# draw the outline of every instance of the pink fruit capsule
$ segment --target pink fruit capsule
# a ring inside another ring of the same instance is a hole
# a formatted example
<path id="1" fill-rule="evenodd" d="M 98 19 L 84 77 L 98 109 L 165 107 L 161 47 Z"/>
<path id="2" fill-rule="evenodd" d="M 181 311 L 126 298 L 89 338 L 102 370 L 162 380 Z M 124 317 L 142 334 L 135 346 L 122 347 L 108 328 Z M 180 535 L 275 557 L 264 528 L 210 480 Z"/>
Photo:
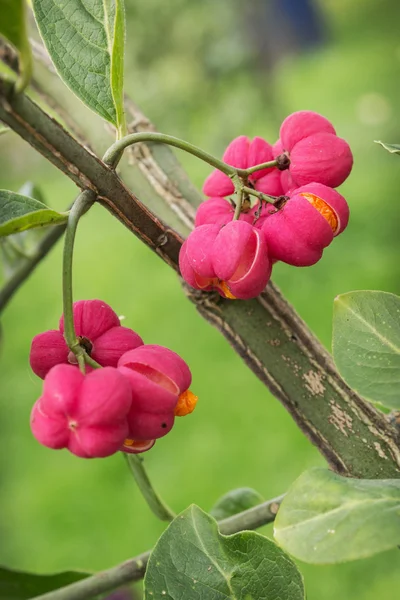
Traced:
<path id="1" fill-rule="evenodd" d="M 106 457 L 118 451 L 129 433 L 128 416 L 132 401 L 131 388 L 128 381 L 114 368 L 106 367 L 84 375 L 76 368 L 70 365 L 59 364 L 52 368 L 45 378 L 43 393 L 33 408 L 31 416 L 31 427 L 33 435 L 42 445 L 55 449 L 67 448 L 71 453 L 84 458 Z"/>
<path id="2" fill-rule="evenodd" d="M 273 169 L 271 172 L 261 178 L 257 182 L 257 190 L 263 193 L 271 196 L 278 197 L 285 194 L 286 192 L 282 185 L 282 175 L 289 171 L 286 170 L 282 172 L 277 169 Z"/>
<path id="3" fill-rule="evenodd" d="M 211 251 L 215 240 L 221 228 L 220 226 L 212 224 L 214 225 L 203 225 L 194 229 L 187 238 L 186 243 L 186 255 L 190 265 L 197 275 L 203 278 L 215 278 L 215 271 L 212 262 L 212 253 Z"/>
<path id="4" fill-rule="evenodd" d="M 281 150 L 281 152 L 285 150 L 291 152 L 294 147 L 298 142 L 311 135 L 324 132 L 335 135 L 336 131 L 330 121 L 321 115 L 312 111 L 305 110 L 292 113 L 283 121 L 280 130 L 280 138 L 275 146 L 275 151 Z M 280 145 L 277 144 L 280 140 Z"/>
<path id="5" fill-rule="evenodd" d="M 222 296 L 232 299 L 245 299 L 256 297 L 264 288 L 270 278 L 271 270 L 271 264 L 269 259 L 265 236 L 259 229 L 243 221 L 237 220 L 229 223 L 220 229 L 215 226 L 205 225 L 200 226 L 191 233 L 182 247 L 180 254 L 180 263 L 181 273 L 186 282 L 193 287 L 207 291 L 213 289 L 217 290 Z"/>
<path id="6" fill-rule="evenodd" d="M 211 198 L 201 203 L 197 210 L 195 220 L 195 227 L 207 224 L 212 224 L 222 226 L 233 220 L 235 208 L 233 204 L 224 198 L 218 197 L 216 198 Z M 240 219 L 251 223 L 253 219 L 250 213 L 241 213 Z"/>
<path id="7" fill-rule="evenodd" d="M 139 335 L 132 330 L 121 326 L 119 318 L 110 306 L 99 300 L 83 300 L 75 303 L 73 308 L 75 331 L 87 353 L 97 362 L 103 366 L 111 366 L 116 367 L 120 356 L 126 351 L 137 347 L 144 343 Z M 52 330 L 36 335 L 32 342 L 30 354 L 30 364 L 32 369 L 39 377 L 44 378 L 51 368 L 58 364 L 76 364 L 75 356 L 69 351 L 64 338 L 64 320 L 61 316 L 58 330 Z"/>
<path id="8" fill-rule="evenodd" d="M 297 187 L 314 182 L 321 183 L 330 187 L 337 187 L 343 183 L 350 173 L 353 165 L 353 157 L 349 146 L 346 141 L 338 137 L 332 124 L 323 116 L 311 111 L 299 111 L 288 116 L 283 123 L 280 130 L 280 139 L 276 144 L 274 150 L 286 152 L 290 160 L 289 170 L 282 173 L 281 181 L 285 194 Z"/>
<path id="9" fill-rule="evenodd" d="M 346 141 L 330 133 L 316 133 L 299 141 L 293 148 L 290 154 L 290 165 L 289 169 L 293 182 L 298 186 L 302 186 L 313 182 L 317 182 L 333 188 L 342 184 L 350 174 L 353 164 L 353 157 L 349 146 Z"/>
<path id="10" fill-rule="evenodd" d="M 331 243 L 335 235 L 339 234 L 347 225 L 349 214 L 347 202 L 337 191 L 318 183 L 312 183 L 295 190 L 281 210 L 272 215 L 264 222 L 262 229 L 265 234 L 270 254 L 273 259 L 282 261 L 295 266 L 309 266 L 316 263 L 321 257 L 324 249 Z"/>
<path id="11" fill-rule="evenodd" d="M 237 168 L 244 169 L 273 160 L 272 146 L 261 137 L 256 137 L 251 141 L 247 136 L 239 136 L 232 141 L 228 146 L 223 156 L 223 160 L 228 164 Z M 204 194 L 209 197 L 225 197 L 234 194 L 234 185 L 230 177 L 220 171 L 215 170 L 207 178 L 204 184 L 203 189 Z M 271 167 L 262 169 L 251 174 L 249 180 L 254 184 L 257 190 L 257 181 L 271 172 L 274 168 Z"/>
<path id="12" fill-rule="evenodd" d="M 259 230 L 247 223 L 238 221 L 233 221 L 222 228 L 216 239 L 212 250 L 213 264 L 216 276 L 226 283 L 230 291 L 236 298 L 245 299 L 257 297 L 265 287 L 271 275 L 271 264 L 269 259 L 265 235 Z"/>
<path id="13" fill-rule="evenodd" d="M 197 399 L 188 389 L 192 379 L 190 369 L 186 363 L 179 355 L 165 347 L 154 345 L 144 345 L 135 350 L 129 351 L 120 358 L 118 369 L 130 381 L 132 389 L 132 405 L 128 416 L 129 424 L 129 434 L 128 439 L 139 440 L 155 440 L 167 434 L 173 426 L 177 407 L 179 403 L 178 416 L 186 415 L 193 410 Z"/>

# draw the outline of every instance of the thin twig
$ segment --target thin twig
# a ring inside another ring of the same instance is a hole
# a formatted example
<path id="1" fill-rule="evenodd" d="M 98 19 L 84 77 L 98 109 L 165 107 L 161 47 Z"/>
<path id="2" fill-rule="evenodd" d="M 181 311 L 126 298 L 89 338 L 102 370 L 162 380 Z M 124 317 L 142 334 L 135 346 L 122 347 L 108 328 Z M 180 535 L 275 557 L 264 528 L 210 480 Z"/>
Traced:
<path id="1" fill-rule="evenodd" d="M 63 224 L 57 226 L 51 227 L 47 233 L 43 236 L 32 251 L 32 257 L 25 259 L 5 284 L 0 291 L 0 312 L 2 312 L 19 288 L 26 280 L 34 270 L 37 265 L 42 261 L 54 246 L 58 240 L 62 237 L 67 225 Z"/>
<path id="2" fill-rule="evenodd" d="M 35 597 L 35 600 L 88 600 L 99 594 L 111 591 L 125 584 L 140 580 L 144 577 L 148 561 L 150 556 L 150 552 L 146 552 L 138 556 L 114 567 L 54 591 Z M 219 522 L 219 529 L 222 534 L 229 535 L 240 531 L 256 529 L 273 521 L 278 511 L 283 495 L 273 499 L 230 517 Z"/>
<path id="3" fill-rule="evenodd" d="M 273 205 L 277 204 L 282 201 L 282 196 L 277 197 L 269 195 L 254 189 L 247 186 L 243 186 L 242 189 L 244 193 L 257 197 L 261 202 L 265 202 Z"/>

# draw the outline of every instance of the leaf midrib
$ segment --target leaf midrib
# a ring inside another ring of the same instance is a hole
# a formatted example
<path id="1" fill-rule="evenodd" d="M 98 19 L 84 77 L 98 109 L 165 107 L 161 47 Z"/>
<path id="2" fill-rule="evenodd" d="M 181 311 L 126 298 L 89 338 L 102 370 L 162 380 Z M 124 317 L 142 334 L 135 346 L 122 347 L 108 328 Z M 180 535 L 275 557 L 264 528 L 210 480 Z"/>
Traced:
<path id="1" fill-rule="evenodd" d="M 194 513 L 192 511 L 193 527 L 196 534 L 200 544 L 203 550 L 206 555 L 222 576 L 226 582 L 230 592 L 230 596 L 232 600 L 238 600 L 237 596 L 235 595 L 230 582 L 231 575 L 224 572 L 218 564 L 209 553 L 200 535 L 196 522 L 196 518 Z"/>

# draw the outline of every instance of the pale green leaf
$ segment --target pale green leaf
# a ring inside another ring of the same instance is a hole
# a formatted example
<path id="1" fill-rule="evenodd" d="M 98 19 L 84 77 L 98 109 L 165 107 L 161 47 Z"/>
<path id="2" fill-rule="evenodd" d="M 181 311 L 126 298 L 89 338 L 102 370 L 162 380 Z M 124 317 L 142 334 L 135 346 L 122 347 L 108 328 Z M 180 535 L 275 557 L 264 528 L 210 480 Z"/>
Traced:
<path id="1" fill-rule="evenodd" d="M 33 0 L 34 13 L 42 38 L 60 76 L 67 85 L 86 105 L 105 119 L 116 126 L 121 135 L 124 135 L 125 123 L 123 101 L 123 82 L 125 26 L 124 0 Z"/>
<path id="2" fill-rule="evenodd" d="M 400 145 L 396 144 L 390 144 L 377 140 L 376 139 L 375 143 L 379 144 L 385 149 L 389 152 L 393 154 L 400 154 Z"/>
<path id="3" fill-rule="evenodd" d="M 275 521 L 275 539 L 290 554 L 303 561 L 316 564 L 343 562 L 367 557 L 400 545 L 400 480 L 365 480 L 342 477 L 326 469 L 313 469 L 302 474 L 290 488 L 282 503 Z"/>
<path id="4" fill-rule="evenodd" d="M 26 28 L 26 16 L 25 12 L 26 8 L 25 0 L 0 0 L 0 36 L 2 36 L 13 45 L 19 54 L 19 62 L 20 78 L 17 84 L 18 91 L 22 91 L 29 82 L 32 65 L 31 51 Z"/>
<path id="5" fill-rule="evenodd" d="M 4 125 L 0 122 L 0 136 L 10 131 L 10 128 Z"/>
<path id="6" fill-rule="evenodd" d="M 391 408 L 400 409 L 400 297 L 389 293 L 377 291 L 356 291 L 338 296 L 334 303 L 333 332 L 333 356 L 338 370 L 348 384 L 365 398 Z"/>
<path id="7" fill-rule="evenodd" d="M 6 190 L 0 190 L 0 236 L 5 236 L 37 227 L 60 224 L 66 222 L 68 218 L 68 213 L 59 213 L 49 208 L 40 201 Z"/>
<path id="8" fill-rule="evenodd" d="M 18 194 L 32 198 L 41 202 L 45 204 L 45 199 L 41 189 L 36 184 L 31 181 L 27 181 L 18 189 Z"/>
<path id="9" fill-rule="evenodd" d="M 38 575 L 9 569 L 0 567 L 0 600 L 27 600 L 70 584 L 85 578 L 89 576 L 89 574 L 78 572 L 66 572 L 49 575 Z"/>
<path id="10" fill-rule="evenodd" d="M 210 511 L 210 514 L 217 520 L 221 520 L 229 517 L 251 508 L 265 501 L 264 499 L 258 492 L 251 488 L 243 487 L 245 488 L 238 488 L 230 491 L 218 499 L 218 500 Z"/>
<path id="11" fill-rule="evenodd" d="M 4 274 L 7 279 L 11 277 L 23 262 L 25 262 L 29 256 L 29 250 L 26 249 L 24 243 L 24 239 L 19 237 L 25 235 L 29 232 L 21 232 L 21 233 L 4 237 L 0 237 L 0 251 L 2 265 Z"/>
<path id="12" fill-rule="evenodd" d="M 302 578 L 297 568 L 290 558 L 271 541 L 258 533 L 246 531 L 229 536 L 224 536 L 219 533 L 216 521 L 196 506 L 191 506 L 175 518 L 158 541 L 150 557 L 144 581 L 145 600 L 225 600 L 229 598 L 236 600 L 304 600 L 304 591 Z"/>

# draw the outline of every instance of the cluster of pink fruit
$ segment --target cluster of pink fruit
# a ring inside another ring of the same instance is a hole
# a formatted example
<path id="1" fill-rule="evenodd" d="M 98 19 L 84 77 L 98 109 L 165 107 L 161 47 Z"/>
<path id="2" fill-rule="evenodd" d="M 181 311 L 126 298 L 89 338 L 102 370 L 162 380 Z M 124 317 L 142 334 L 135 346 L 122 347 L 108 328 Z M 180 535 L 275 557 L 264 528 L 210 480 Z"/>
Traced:
<path id="1" fill-rule="evenodd" d="M 139 335 L 130 329 L 121 326 L 119 318 L 110 306 L 99 300 L 78 301 L 74 305 L 74 323 L 79 342 L 91 358 L 104 368 L 94 369 L 86 365 L 86 374 L 81 374 L 75 355 L 69 349 L 64 339 L 64 319 L 60 320 L 59 329 L 41 333 L 33 339 L 30 355 L 30 363 L 34 372 L 44 380 L 43 394 L 35 403 L 31 416 L 31 426 L 34 437 L 42 444 L 53 449 L 66 448 L 75 455 L 86 458 L 106 457 L 120 450 L 129 453 L 139 453 L 149 450 L 157 439 L 167 434 L 173 427 L 175 416 L 184 416 L 194 409 L 198 398 L 189 391 L 192 377 L 186 362 L 172 350 L 156 345 L 145 345 Z"/>
<path id="2" fill-rule="evenodd" d="M 216 169 L 205 181 L 203 190 L 208 199 L 200 205 L 196 215 L 195 228 L 183 245 L 180 254 L 180 267 L 182 276 L 188 284 L 197 289 L 218 291 L 223 297 L 245 299 L 256 297 L 265 287 L 270 277 L 273 263 L 280 261 L 296 266 L 311 266 L 321 258 L 324 249 L 347 227 L 349 210 L 346 200 L 334 188 L 342 184 L 351 172 L 353 161 L 351 150 L 346 141 L 338 137 L 333 126 L 325 117 L 310 111 L 301 111 L 289 115 L 282 124 L 278 141 L 273 146 L 258 136 L 251 141 L 245 136 L 238 137 L 229 145 L 223 157 L 226 163 L 238 169 L 244 169 L 275 160 L 276 166 L 253 171 L 243 182 L 246 187 L 276 199 L 273 203 L 260 199 L 251 207 L 249 195 L 242 204 L 238 219 L 234 219 L 236 204 L 227 198 L 236 191 L 232 178 Z"/>

